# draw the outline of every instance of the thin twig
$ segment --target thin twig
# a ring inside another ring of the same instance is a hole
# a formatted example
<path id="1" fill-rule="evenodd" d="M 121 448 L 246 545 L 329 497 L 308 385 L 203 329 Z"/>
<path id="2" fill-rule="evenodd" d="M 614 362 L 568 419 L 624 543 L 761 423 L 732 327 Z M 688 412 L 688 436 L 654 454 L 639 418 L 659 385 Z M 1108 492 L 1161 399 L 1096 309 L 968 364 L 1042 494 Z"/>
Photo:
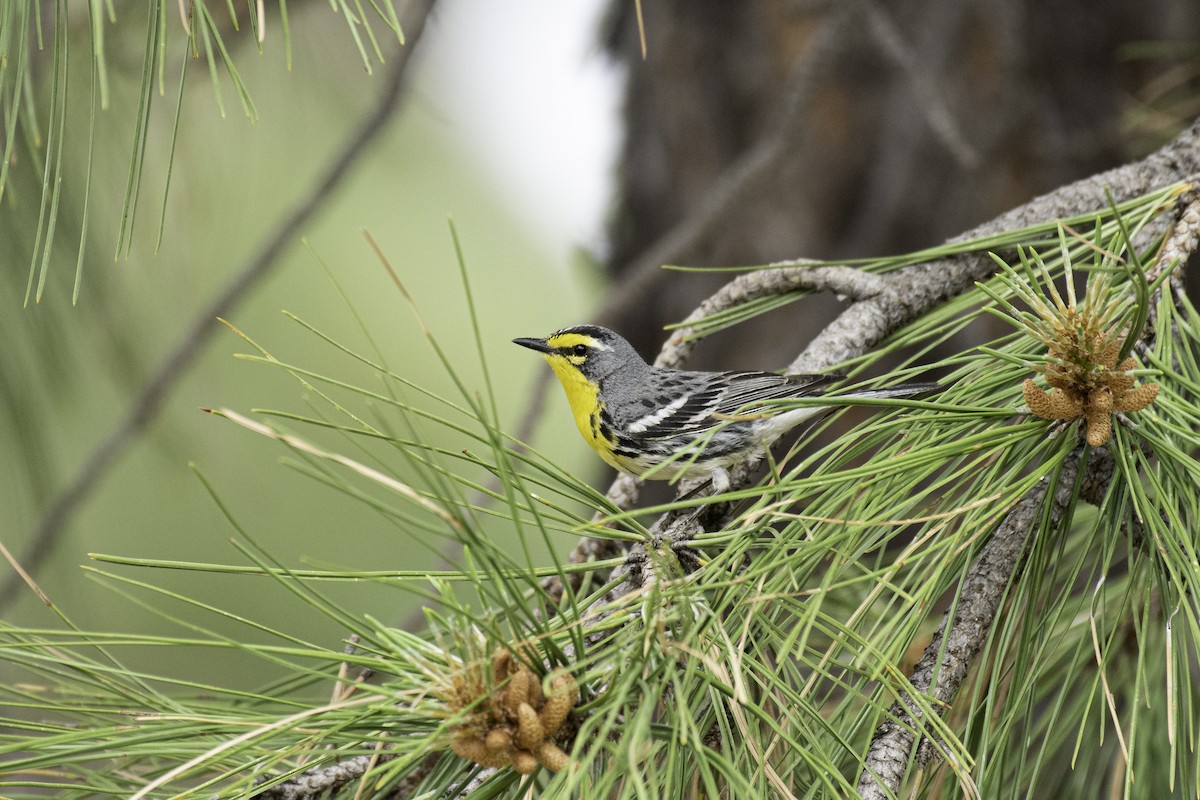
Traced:
<path id="1" fill-rule="evenodd" d="M 830 291 L 841 297 L 853 300 L 864 300 L 873 297 L 881 291 L 885 284 L 882 277 L 852 267 L 836 265 L 820 266 L 814 263 L 813 267 L 802 265 L 761 270 L 741 275 L 726 284 L 697 307 L 672 334 L 664 344 L 654 366 L 665 368 L 681 368 L 698 340 L 695 337 L 695 323 L 717 313 L 761 298 L 781 295 L 800 290 L 815 292 Z"/>
<path id="2" fill-rule="evenodd" d="M 229 315 L 276 266 L 280 257 L 305 225 L 327 205 L 350 172 L 385 129 L 399 105 L 410 56 L 423 31 L 434 0 L 413 2 L 403 24 L 409 43 L 397 50 L 387 81 L 375 105 L 349 137 L 302 201 L 283 219 L 261 247 L 242 267 L 208 306 L 195 316 L 180 344 L 168 355 L 137 397 L 126 416 L 90 454 L 50 505 L 20 560 L 28 571 L 35 574 L 57 543 L 71 517 L 134 440 L 155 419 L 174 386 L 189 372 L 216 331 L 215 318 Z M 0 607 L 8 605 L 23 584 L 18 575 L 9 576 L 0 590 Z"/>

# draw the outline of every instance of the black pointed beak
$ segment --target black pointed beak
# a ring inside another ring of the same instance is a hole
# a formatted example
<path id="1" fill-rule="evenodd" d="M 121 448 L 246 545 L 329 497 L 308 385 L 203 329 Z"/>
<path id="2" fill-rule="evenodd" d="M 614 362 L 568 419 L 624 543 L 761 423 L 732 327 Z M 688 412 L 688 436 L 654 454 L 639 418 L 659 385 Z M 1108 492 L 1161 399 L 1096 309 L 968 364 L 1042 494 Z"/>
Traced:
<path id="1" fill-rule="evenodd" d="M 539 352 L 546 353 L 552 352 L 552 348 L 547 343 L 545 339 L 529 338 L 517 338 L 511 341 L 516 344 Z"/>

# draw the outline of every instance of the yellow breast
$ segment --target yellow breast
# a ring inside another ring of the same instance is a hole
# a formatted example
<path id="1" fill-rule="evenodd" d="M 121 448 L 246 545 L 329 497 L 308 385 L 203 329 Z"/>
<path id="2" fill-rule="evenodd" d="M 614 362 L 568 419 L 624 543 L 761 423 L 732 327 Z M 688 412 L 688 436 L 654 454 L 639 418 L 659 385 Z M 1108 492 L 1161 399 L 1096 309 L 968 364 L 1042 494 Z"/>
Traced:
<path id="1" fill-rule="evenodd" d="M 600 427 L 600 412 L 602 407 L 598 399 L 598 391 L 596 386 L 585 378 L 578 370 L 563 357 L 553 354 L 546 354 L 545 357 L 561 383 L 572 411 L 576 426 L 587 443 L 609 463 L 618 466 L 612 459 L 612 443 L 602 435 Z"/>

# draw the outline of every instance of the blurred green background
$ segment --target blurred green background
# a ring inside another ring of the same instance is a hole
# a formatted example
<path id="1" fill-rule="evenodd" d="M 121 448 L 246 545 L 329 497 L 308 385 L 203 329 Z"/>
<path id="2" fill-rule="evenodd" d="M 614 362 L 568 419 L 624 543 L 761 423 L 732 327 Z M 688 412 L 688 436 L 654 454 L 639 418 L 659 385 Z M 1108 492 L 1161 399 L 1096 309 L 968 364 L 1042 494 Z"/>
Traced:
<path id="1" fill-rule="evenodd" d="M 369 76 L 342 17 L 323 3 L 289 5 L 294 67 L 288 72 L 275 15 L 260 54 L 248 29 L 227 33 L 234 59 L 259 113 L 248 121 L 226 74 L 220 76 L 223 118 L 203 59 L 189 63 L 173 163 L 171 135 L 184 42 L 177 17 L 170 17 L 165 96 L 155 95 L 132 245 L 114 261 L 137 107 L 146 21 L 141 10 L 122 7 L 106 30 L 111 103 L 98 112 L 86 249 L 79 303 L 70 305 L 88 152 L 88 26 L 84 9 L 71 9 L 70 84 L 62 207 L 49 280 L 41 302 L 22 307 L 38 216 L 41 179 L 24 153 L 17 153 L 0 224 L 0 251 L 5 265 L 0 331 L 4 335 L 0 538 L 15 556 L 24 551 L 47 503 L 115 425 L 190 322 L 304 195 L 380 91 L 388 67 L 374 62 Z M 379 391 L 379 378 L 280 313 L 286 309 L 335 339 L 370 356 L 357 313 L 393 371 L 452 399 L 454 390 L 407 305 L 361 234 L 373 235 L 470 388 L 483 389 L 450 229 L 452 217 L 463 247 L 505 428 L 515 429 L 541 361 L 508 341 L 587 319 L 601 276 L 576 249 L 600 241 L 606 131 L 578 137 L 576 158 L 594 175 L 589 209 L 566 211 L 536 181 L 570 178 L 518 152 L 502 155 L 522 129 L 503 122 L 505 95 L 581 126 L 556 94 L 573 85 L 598 115 L 613 115 L 614 77 L 586 53 L 598 3 L 558 14 L 546 3 L 522 3 L 501 16 L 465 3 L 442 3 L 432 18 L 409 69 L 406 93 L 388 130 L 273 271 L 230 315 L 231 322 L 280 360 Z M 227 540 L 235 533 L 188 465 L 194 461 L 247 532 L 285 566 L 334 565 L 366 570 L 438 567 L 441 543 L 412 533 L 281 463 L 287 448 L 199 410 L 203 406 L 312 412 L 312 397 L 282 370 L 233 358 L 253 348 L 223 327 L 144 436 L 136 441 L 77 512 L 36 580 L 73 622 L 87 629 L 181 634 L 151 610 L 129 602 L 79 569 L 90 552 L 201 562 L 247 563 Z M 264 579 L 103 566 L 283 628 L 316 643 L 334 646 L 346 633 Z M 595 478 L 600 466 L 575 439 L 565 404 L 550 403 L 537 444 L 579 474 Z M 393 588 L 367 584 L 324 587 L 351 610 L 400 623 L 416 600 Z M 150 672 L 212 679 L 212 662 L 185 648 L 159 648 L 135 666 Z M 54 618 L 28 590 L 4 612 L 10 623 L 52 625 Z M 489 59 L 526 63 L 532 51 L 564 59 L 557 69 L 511 70 L 488 83 Z M 151 604 L 228 634 L 248 635 L 244 629 L 144 594 Z M 291 430 L 346 453 L 345 440 L 296 425 Z M 538 120 L 525 108 L 512 108 L 535 150 Z M 161 250 L 155 249 L 168 164 L 172 168 Z M 611 84 L 611 98 L 587 94 L 598 82 Z M 473 82 L 491 89 L 486 99 L 462 90 Z M 231 676 L 232 685 L 261 683 L 260 675 Z M 352 314 L 325 272 L 326 267 L 351 301 Z M 466 445 L 439 431 L 437 441 L 453 449 Z M 571 157 L 572 139 L 564 135 L 558 157 Z M 508 166 L 508 174 L 481 166 L 490 159 Z M 36 84 L 48 101 L 51 81 Z"/>

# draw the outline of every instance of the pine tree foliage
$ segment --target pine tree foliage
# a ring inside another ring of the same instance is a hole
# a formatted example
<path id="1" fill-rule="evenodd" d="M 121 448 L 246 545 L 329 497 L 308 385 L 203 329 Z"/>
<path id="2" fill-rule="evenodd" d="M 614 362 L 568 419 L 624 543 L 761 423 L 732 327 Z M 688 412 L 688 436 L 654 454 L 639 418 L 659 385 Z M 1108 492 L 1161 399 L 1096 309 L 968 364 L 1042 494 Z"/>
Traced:
<path id="1" fill-rule="evenodd" d="M 61 199 L 65 192 L 81 196 L 83 221 L 79 229 L 73 299 L 78 301 L 88 243 L 86 219 L 92 199 L 92 175 L 99 113 L 108 110 L 110 98 L 109 47 L 105 37 L 122 36 L 140 17 L 136 7 L 120 8 L 121 28 L 112 28 L 118 20 L 118 7 L 109 0 L 91 0 L 72 9 L 65 0 L 49 4 L 20 0 L 0 7 L 0 107 L 4 107 L 0 169 L 0 197 L 39 204 L 24 302 L 41 301 L 55 258 Z M 158 0 L 145 5 L 145 33 L 140 88 L 128 175 L 123 198 L 117 253 L 128 253 L 141 192 L 154 104 L 167 94 L 170 64 L 181 63 L 170 150 L 179 139 L 179 116 L 190 61 L 202 61 L 206 66 L 215 102 L 222 117 L 227 113 L 226 91 L 232 86 L 242 113 L 250 120 L 258 119 L 258 110 L 232 56 L 234 37 L 252 37 L 260 49 L 268 34 L 264 1 L 222 6 L 203 0 L 182 0 L 177 5 Z M 368 74 L 382 61 L 387 38 L 405 40 L 392 0 L 333 0 L 330 9 L 343 18 Z M 70 82 L 72 48 L 85 47 L 89 68 L 85 87 Z M 283 58 L 291 68 L 293 45 L 285 0 L 280 0 L 279 9 Z M 68 124 L 68 108 L 90 107 L 86 130 Z M 31 75 L 38 71 L 50 73 L 48 102 L 44 102 Z M 69 147 L 88 152 L 82 169 L 76 168 L 64 156 Z M 77 31 L 79 13 L 85 13 L 89 39 L 80 43 Z M 169 170 L 163 192 L 169 191 Z"/>
<path id="2" fill-rule="evenodd" d="M 92 571 L 116 590 L 172 619 L 171 605 L 196 602 L 154 586 L 155 568 L 268 576 L 295 594 L 305 610 L 287 630 L 267 626 L 248 609 L 207 608 L 271 639 L 258 645 L 186 627 L 175 637 L 74 630 L 4 629 L 4 658 L 26 674 L 7 686 L 4 784 L 9 794 L 50 788 L 61 796 L 302 796 L 419 797 L 842 797 L 854 792 L 867 745 L 902 697 L 917 708 L 920 734 L 937 759 L 910 776 L 907 790 L 920 797 L 1093 796 L 1105 790 L 1133 797 L 1194 796 L 1197 619 L 1196 503 L 1200 323 L 1187 297 L 1171 290 L 1171 269 L 1152 276 L 1162 237 L 1153 226 L 1186 187 L 1173 187 L 1070 223 L 1017 231 L 982 248 L 1021 254 L 985 284 L 933 311 L 848 368 L 855 383 L 886 357 L 901 357 L 886 381 L 937 371 L 944 389 L 930 399 L 887 402 L 819 447 L 776 453 L 763 480 L 718 499 L 734 503 L 725 524 L 679 544 L 654 535 L 650 522 L 663 508 L 625 512 L 509 436 L 493 411 L 494 384 L 471 385 L 447 359 L 459 396 L 436 396 L 326 333 L 301 325 L 352 362 L 374 366 L 383 392 L 272 359 L 263 347 L 247 358 L 290 374 L 322 402 L 315 413 L 214 411 L 289 450 L 298 470 L 421 536 L 454 539 L 463 546 L 460 566 L 442 573 L 294 569 L 258 549 L 220 498 L 244 557 L 242 564 L 193 564 L 101 556 Z M 1105 448 L 1083 447 L 1081 422 L 1052 423 L 1022 410 L 1022 382 L 1047 362 L 1046 342 L 1030 334 L 1046 307 L 1071 320 L 1095 311 L 1136 360 L 1135 378 L 1161 387 L 1154 403 L 1115 422 Z M 1047 485 L 1066 493 L 1066 514 L 1044 504 L 965 686 L 946 708 L 909 683 L 912 665 L 947 609 L 971 603 L 963 577 L 981 549 L 1018 504 Z M 263 660 L 277 679 L 250 692 L 141 674 L 121 651 L 147 645 L 236 648 Z M 331 597 L 332 582 L 380 581 L 428 597 L 425 632 L 415 634 L 378 621 L 380 610 L 342 607 Z M 586 535 L 641 544 L 644 560 L 568 565 L 533 554 L 541 544 Z M 986 345 L 928 364 L 928 352 L 989 312 L 1011 318 L 1015 329 Z M 1095 506 L 1081 497 L 1074 460 L 1112 459 L 1112 476 Z M 345 625 L 349 645 L 305 640 L 303 615 L 330 615 Z M 543 579 L 584 572 L 583 583 L 554 600 Z M 1087 285 L 1078 297 L 1054 286 L 1066 273 Z M 565 762 L 525 757 L 545 744 L 567 755 Z M 516 535 L 516 550 L 489 534 L 497 521 Z M 704 514 L 715 500 L 692 498 L 676 504 Z M 908 258 L 865 263 L 863 270 L 890 270 Z M 1149 317 L 1146 336 L 1124 336 Z M 462 446 L 435 445 L 448 430 Z"/>
<path id="3" fill-rule="evenodd" d="M 295 317 L 295 334 L 335 350 L 349 373 L 367 367 L 372 383 L 278 359 L 247 335 L 247 360 L 292 377 L 313 403 L 308 411 L 213 409 L 232 425 L 276 442 L 299 480 L 373 510 L 381 520 L 425 541 L 456 544 L 457 564 L 438 572 L 389 569 L 385 553 L 377 571 L 293 567 L 287 554 L 267 552 L 214 488 L 240 558 L 226 565 L 97 554 L 86 573 L 178 629 L 174 635 L 80 628 L 46 597 L 60 624 L 32 629 L 0 621 L 0 658 L 10 679 L 1 684 L 0 788 L 9 797 L 401 797 L 819 798 L 851 796 L 873 780 L 870 752 L 888 726 L 908 732 L 902 797 L 1197 797 L 1200 507 L 1200 318 L 1178 280 L 1193 246 L 1174 258 L 1169 233 L 1195 187 L 1176 184 L 1075 217 L 853 266 L 877 276 L 959 253 L 997 253 L 996 274 L 895 332 L 878 348 L 839 366 L 849 387 L 936 375 L 944 388 L 930 399 L 881 401 L 864 413 L 844 403 L 792 448 L 773 452 L 763 478 L 716 498 L 695 494 L 658 508 L 623 509 L 512 434 L 497 412 L 486 337 L 475 327 L 480 379 L 471 379 L 442 350 L 440 326 L 424 328 L 456 391 L 449 397 L 415 384 L 380 356 Z M 39 3 L 4 5 L 0 102 L 5 110 L 1 197 L 16 153 L 41 177 L 40 211 L 25 297 L 37 300 L 47 281 L 59 196 L 63 167 L 67 3 L 54 3 L 55 25 L 43 27 Z M 998 613 L 983 621 L 954 697 L 940 698 L 914 677 L 928 650 L 944 665 L 954 645 L 938 626 L 976 604 L 977 564 L 996 534 L 1032 510 L 1015 555 L 999 570 Z M 255 609 L 211 605 L 155 583 L 160 569 L 266 580 L 295 597 L 298 613 L 284 623 L 257 618 Z M 156 646 L 241 654 L 271 676 L 249 691 L 219 673 L 204 681 L 146 673 L 138 654 Z M 206 62 L 219 104 L 228 79 L 245 115 L 257 113 L 231 59 L 223 16 L 202 0 L 183 5 L 188 49 Z M 168 4 L 154 3 L 147 14 L 143 90 L 123 217 L 130 226 L 137 204 L 147 108 L 165 80 Z M 386 609 L 354 607 L 337 598 L 339 585 L 370 581 L 424 598 L 424 620 L 411 631 L 394 625 Z M 370 69 L 384 36 L 402 36 L 391 4 L 334 3 Z M 801 315 L 808 290 L 763 296 L 688 324 L 698 337 L 764 314 Z M 118 10 L 97 0 L 86 5 L 92 32 L 90 104 L 103 108 L 108 94 L 102 17 Z M 31 114 L 30 51 L 54 44 L 48 123 Z M 614 543 L 615 557 L 577 564 L 547 554 L 588 536 Z M 1008 318 L 1012 329 L 982 346 L 953 347 L 984 314 Z M 664 513 L 706 522 L 685 539 L 666 537 L 656 522 Z M 333 619 L 347 632 L 341 642 L 310 641 L 306 620 Z M 264 35 L 261 5 L 249 4 L 228 23 Z M 1023 387 L 1079 393 L 1066 405 Z M 477 320 L 464 264 L 464 320 Z M 211 628 L 192 622 L 194 612 L 212 615 Z"/>

